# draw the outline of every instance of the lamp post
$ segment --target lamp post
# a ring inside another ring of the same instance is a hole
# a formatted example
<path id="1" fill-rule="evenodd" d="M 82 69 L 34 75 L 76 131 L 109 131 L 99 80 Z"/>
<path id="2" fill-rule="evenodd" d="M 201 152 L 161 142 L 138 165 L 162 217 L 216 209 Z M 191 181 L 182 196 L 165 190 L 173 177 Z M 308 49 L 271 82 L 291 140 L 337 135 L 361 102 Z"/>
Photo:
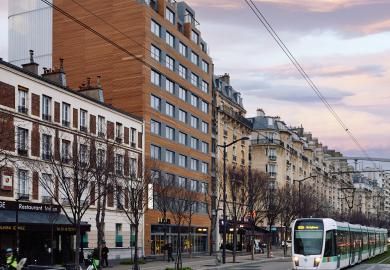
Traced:
<path id="1" fill-rule="evenodd" d="M 301 183 L 311 178 L 314 178 L 318 176 L 316 175 L 311 175 L 307 177 L 299 180 L 293 180 L 293 183 L 298 182 L 298 190 L 299 206 L 299 214 L 301 218 L 302 216 L 302 209 L 301 205 L 302 207 L 301 198 Z"/>
<path id="2" fill-rule="evenodd" d="M 249 140 L 249 137 L 242 137 L 242 138 L 235 140 L 232 142 L 228 144 L 227 145 L 225 141 L 223 145 L 217 145 L 217 147 L 219 147 L 223 148 L 223 199 L 223 234 L 222 255 L 222 263 L 225 264 L 226 262 L 226 242 L 227 226 L 226 205 L 227 198 L 226 189 L 226 158 L 227 154 L 226 151 L 227 147 L 228 147 L 240 141 Z"/>

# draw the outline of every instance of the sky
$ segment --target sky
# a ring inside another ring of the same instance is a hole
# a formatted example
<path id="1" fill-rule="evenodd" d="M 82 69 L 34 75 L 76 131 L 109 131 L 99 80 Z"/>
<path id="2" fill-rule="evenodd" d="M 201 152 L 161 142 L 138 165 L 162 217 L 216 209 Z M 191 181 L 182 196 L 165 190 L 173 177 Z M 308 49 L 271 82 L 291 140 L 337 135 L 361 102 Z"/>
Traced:
<path id="1" fill-rule="evenodd" d="M 390 90 L 390 0 L 254 0 L 257 6 L 317 86 L 352 133 L 371 157 L 390 157 Z M 292 65 L 243 0 L 186 0 L 188 4 L 194 8 L 203 39 L 209 44 L 211 56 L 214 62 L 216 74 L 230 73 L 232 87 L 241 92 L 248 116 L 255 116 L 257 108 L 262 108 L 267 115 L 278 116 L 287 124 L 293 126 L 302 126 L 330 148 L 340 151 L 346 155 L 363 156 L 362 152 L 356 146 Z M 0 56 L 7 60 L 7 0 L 0 0 Z"/>

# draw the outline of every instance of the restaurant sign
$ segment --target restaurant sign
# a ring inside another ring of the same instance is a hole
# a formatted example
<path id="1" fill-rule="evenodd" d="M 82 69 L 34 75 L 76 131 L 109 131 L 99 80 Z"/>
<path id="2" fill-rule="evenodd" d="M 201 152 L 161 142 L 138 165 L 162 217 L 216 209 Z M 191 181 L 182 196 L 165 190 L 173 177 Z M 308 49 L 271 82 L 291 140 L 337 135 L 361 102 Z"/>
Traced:
<path id="1" fill-rule="evenodd" d="M 27 202 L 22 202 L 10 201 L 0 200 L 0 211 L 3 210 L 15 210 L 24 211 L 34 212 L 55 213 L 59 213 L 61 210 L 60 206 L 56 205 L 46 204 L 33 203 Z"/>

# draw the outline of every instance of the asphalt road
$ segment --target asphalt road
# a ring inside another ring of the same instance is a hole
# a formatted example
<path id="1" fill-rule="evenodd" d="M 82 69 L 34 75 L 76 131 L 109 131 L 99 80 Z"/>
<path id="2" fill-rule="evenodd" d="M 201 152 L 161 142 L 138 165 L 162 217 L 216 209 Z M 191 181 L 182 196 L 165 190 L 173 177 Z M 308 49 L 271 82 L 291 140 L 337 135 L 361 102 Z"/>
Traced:
<path id="1" fill-rule="evenodd" d="M 290 262 L 282 261 L 274 261 L 272 262 L 258 262 L 248 263 L 244 265 L 241 265 L 225 267 L 224 269 L 233 270 L 290 270 L 292 269 L 291 264 Z M 385 265 L 381 264 L 374 265 L 372 264 L 361 264 L 351 268 L 347 268 L 347 270 L 390 270 L 390 265 L 388 264 Z"/>

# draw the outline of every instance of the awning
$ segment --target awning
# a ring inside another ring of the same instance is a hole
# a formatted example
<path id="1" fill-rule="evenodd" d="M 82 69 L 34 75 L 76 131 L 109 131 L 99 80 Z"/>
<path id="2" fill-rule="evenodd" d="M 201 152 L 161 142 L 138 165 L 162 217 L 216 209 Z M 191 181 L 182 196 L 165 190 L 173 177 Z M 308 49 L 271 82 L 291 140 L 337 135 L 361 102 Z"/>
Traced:
<path id="1" fill-rule="evenodd" d="M 54 231 L 60 232 L 64 232 L 75 233 L 75 228 L 73 224 L 69 222 L 69 221 L 65 215 L 58 213 L 35 212 L 19 211 L 18 214 L 18 227 L 20 231 L 49 231 L 53 225 Z M 0 231 L 16 231 L 16 211 L 8 210 L 2 210 L 0 213 Z M 81 228 L 81 232 L 90 231 L 90 224 L 82 221 Z"/>

